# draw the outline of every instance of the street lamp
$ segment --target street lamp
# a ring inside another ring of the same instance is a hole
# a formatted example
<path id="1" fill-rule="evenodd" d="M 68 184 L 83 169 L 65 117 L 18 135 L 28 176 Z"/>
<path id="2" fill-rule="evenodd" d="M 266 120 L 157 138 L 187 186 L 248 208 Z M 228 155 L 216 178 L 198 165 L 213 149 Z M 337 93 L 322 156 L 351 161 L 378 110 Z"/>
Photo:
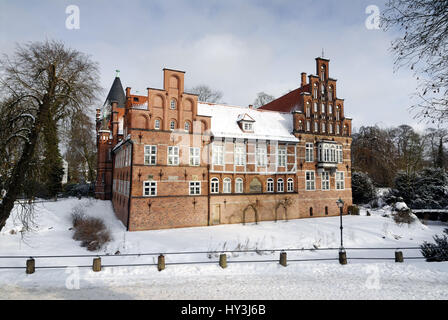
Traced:
<path id="1" fill-rule="evenodd" d="M 336 203 L 340 210 L 340 221 L 341 239 L 341 244 L 340 249 L 341 251 L 344 250 L 343 243 L 343 231 L 342 218 L 343 212 L 344 202 L 340 197 L 336 202 Z"/>
<path id="2" fill-rule="evenodd" d="M 343 246 L 343 231 L 342 218 L 343 212 L 344 202 L 340 197 L 336 202 L 336 203 L 340 210 L 340 220 L 341 240 L 341 244 L 339 252 L 339 260 L 340 264 L 344 265 L 347 264 L 347 259 L 345 250 Z"/>

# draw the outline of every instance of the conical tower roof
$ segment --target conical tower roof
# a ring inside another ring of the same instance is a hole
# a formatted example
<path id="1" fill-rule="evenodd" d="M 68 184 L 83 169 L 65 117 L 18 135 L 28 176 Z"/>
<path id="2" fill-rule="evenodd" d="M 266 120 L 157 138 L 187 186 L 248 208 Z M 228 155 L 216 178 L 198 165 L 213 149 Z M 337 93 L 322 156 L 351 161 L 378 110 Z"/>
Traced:
<path id="1" fill-rule="evenodd" d="M 125 106 L 126 99 L 124 90 L 120 79 L 117 74 L 115 78 L 110 90 L 107 96 L 105 103 L 105 105 L 111 104 L 112 102 L 116 102 L 118 103 L 118 107 L 120 107 L 124 108 Z"/>

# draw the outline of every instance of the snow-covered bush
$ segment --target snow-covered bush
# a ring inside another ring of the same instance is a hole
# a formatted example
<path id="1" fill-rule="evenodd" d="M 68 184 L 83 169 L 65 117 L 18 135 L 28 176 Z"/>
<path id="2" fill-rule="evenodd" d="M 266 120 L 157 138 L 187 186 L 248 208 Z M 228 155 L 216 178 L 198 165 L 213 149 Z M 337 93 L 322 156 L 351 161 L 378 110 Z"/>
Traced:
<path id="1" fill-rule="evenodd" d="M 389 200 L 399 200 L 395 198 L 401 197 L 411 208 L 418 209 L 437 209 L 446 208 L 448 205 L 448 175 L 445 170 L 438 168 L 426 168 L 416 174 L 408 174 L 404 172 L 399 172 L 396 177 L 395 182 L 395 187 L 391 192 L 389 196 Z"/>
<path id="2" fill-rule="evenodd" d="M 367 203 L 375 198 L 376 192 L 375 188 L 372 181 L 369 176 L 365 173 L 361 172 L 352 172 L 352 194 L 354 203 L 360 204 Z"/>
<path id="3" fill-rule="evenodd" d="M 401 224 L 405 223 L 408 224 L 412 223 L 418 219 L 412 212 L 410 208 L 403 202 L 397 202 L 394 206 L 393 218 L 396 224 Z"/>
<path id="4" fill-rule="evenodd" d="M 109 231 L 104 223 L 102 219 L 91 217 L 86 216 L 83 206 L 75 206 L 72 211 L 72 220 L 73 228 L 75 231 L 73 235 L 73 239 L 81 242 L 81 246 L 86 248 L 90 251 L 96 251 L 102 248 L 102 246 L 111 240 L 111 236 Z"/>
<path id="5" fill-rule="evenodd" d="M 421 246 L 421 254 L 425 257 L 427 261 L 448 261 L 448 228 L 443 230 L 445 234 L 441 236 L 433 236 L 435 243 L 429 243 L 425 241 Z"/>

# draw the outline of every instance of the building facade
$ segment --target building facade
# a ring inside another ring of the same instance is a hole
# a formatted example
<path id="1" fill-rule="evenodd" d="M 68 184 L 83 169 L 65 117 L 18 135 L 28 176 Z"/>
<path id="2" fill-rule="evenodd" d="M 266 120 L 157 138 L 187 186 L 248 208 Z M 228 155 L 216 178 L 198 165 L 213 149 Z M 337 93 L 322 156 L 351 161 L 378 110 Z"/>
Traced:
<path id="1" fill-rule="evenodd" d="M 198 96 L 184 91 L 184 72 L 170 69 L 163 69 L 163 89 L 147 88 L 147 95 L 134 95 L 128 87 L 124 92 L 118 75 L 115 79 L 102 109 L 97 110 L 98 162 L 96 188 L 96 197 L 112 201 L 116 215 L 130 231 L 280 220 L 339 215 L 339 209 L 335 202 L 340 198 L 345 201 L 344 213 L 352 203 L 350 146 L 351 142 L 351 119 L 344 116 L 344 100 L 337 97 L 336 80 L 329 77 L 329 60 L 316 57 L 316 75 L 302 74 L 299 88 L 257 109 L 199 102 Z"/>

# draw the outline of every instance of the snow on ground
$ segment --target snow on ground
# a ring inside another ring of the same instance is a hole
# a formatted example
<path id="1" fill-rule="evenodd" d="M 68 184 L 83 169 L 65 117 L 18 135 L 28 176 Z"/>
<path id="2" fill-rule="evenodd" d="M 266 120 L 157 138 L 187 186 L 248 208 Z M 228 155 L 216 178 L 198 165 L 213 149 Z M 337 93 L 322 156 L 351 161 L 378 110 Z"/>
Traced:
<path id="1" fill-rule="evenodd" d="M 38 269 L 31 275 L 26 275 L 24 269 L 0 269 L 0 299 L 26 298 L 75 299 L 102 298 L 107 299 L 362 299 L 448 299 L 448 263 L 429 263 L 422 260 L 406 260 L 406 257 L 422 256 L 418 250 L 404 250 L 405 263 L 400 264 L 393 262 L 394 250 L 347 250 L 347 258 L 364 257 L 374 258 L 387 257 L 393 260 L 349 260 L 348 265 L 342 266 L 336 261 L 290 262 L 286 269 L 275 262 L 247 263 L 232 263 L 232 261 L 253 260 L 278 260 L 278 252 L 229 253 L 229 267 L 222 270 L 217 263 L 217 255 L 207 254 L 166 255 L 166 262 L 207 261 L 212 263 L 197 265 L 167 265 L 166 271 L 158 272 L 155 266 L 125 267 L 105 267 L 100 273 L 91 271 L 92 258 L 36 258 L 36 267 L 60 265 L 69 266 L 87 266 L 82 268 Z M 21 226 L 11 217 L 0 234 L 0 256 L 74 255 L 91 253 L 72 239 L 70 212 L 74 206 L 83 205 L 88 215 L 103 218 L 114 239 L 99 253 L 112 255 L 101 259 L 103 264 L 129 264 L 156 263 L 157 256 L 115 257 L 114 252 L 127 253 L 167 253 L 177 251 L 211 251 L 243 249 L 267 249 L 340 247 L 339 217 L 331 217 L 250 224 L 133 232 L 126 232 L 124 227 L 114 216 L 110 202 L 90 199 L 69 199 L 37 204 L 36 219 L 40 228 L 22 238 L 19 231 Z M 424 241 L 431 241 L 434 234 L 442 234 L 444 224 L 424 225 L 418 221 L 410 225 L 397 225 L 390 216 L 390 208 L 376 209 L 361 208 L 361 216 L 344 216 L 344 247 L 349 248 L 382 247 L 390 248 L 418 246 Z M 288 252 L 288 259 L 337 258 L 337 250 L 327 251 L 310 251 Z M 26 258 L 20 259 L 0 259 L 0 266 L 24 267 Z"/>

